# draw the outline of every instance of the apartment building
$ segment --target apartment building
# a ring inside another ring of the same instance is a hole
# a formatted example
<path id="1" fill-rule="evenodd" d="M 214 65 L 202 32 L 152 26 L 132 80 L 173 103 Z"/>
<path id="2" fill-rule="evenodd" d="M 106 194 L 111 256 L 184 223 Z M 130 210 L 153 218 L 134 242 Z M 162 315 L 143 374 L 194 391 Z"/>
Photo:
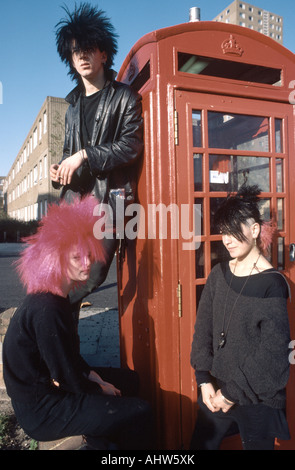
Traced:
<path id="1" fill-rule="evenodd" d="M 15 219 L 24 221 L 39 220 L 47 213 L 47 206 L 59 198 L 59 192 L 53 188 L 50 180 L 49 171 L 50 165 L 59 161 L 61 157 L 62 153 L 64 138 L 64 121 L 65 115 L 68 105 L 64 99 L 49 96 L 45 100 L 6 178 L 4 187 L 6 211 L 9 216 Z"/>
<path id="2" fill-rule="evenodd" d="M 283 17 L 277 14 L 272 13 L 263 9 L 242 1 L 235 0 L 212 20 L 226 23 L 238 25 L 252 29 L 272 38 L 279 43 L 283 45 Z"/>

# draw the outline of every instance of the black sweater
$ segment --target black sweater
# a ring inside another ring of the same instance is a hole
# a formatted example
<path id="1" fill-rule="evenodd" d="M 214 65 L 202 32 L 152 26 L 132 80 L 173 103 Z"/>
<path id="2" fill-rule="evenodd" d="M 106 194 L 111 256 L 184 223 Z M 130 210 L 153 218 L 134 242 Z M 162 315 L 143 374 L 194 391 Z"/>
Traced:
<path id="1" fill-rule="evenodd" d="M 88 380 L 90 368 L 80 355 L 79 350 L 79 339 L 68 300 L 50 293 L 29 294 L 23 303 L 17 310 L 11 320 L 3 344 L 3 373 L 8 395 L 13 399 L 20 402 L 33 402 L 45 394 L 56 393 L 57 389 L 52 383 L 52 379 L 60 383 L 59 390 L 75 393 L 101 393 L 100 387 L 95 383 Z"/>
<path id="2" fill-rule="evenodd" d="M 243 405 L 263 403 L 274 408 L 285 408 L 285 387 L 288 381 L 289 371 L 288 350 L 290 337 L 286 295 L 286 283 L 282 276 L 275 272 L 262 273 L 251 276 L 247 284 L 247 288 L 239 298 L 232 315 L 226 340 L 226 345 L 219 350 L 220 334 L 223 330 L 223 320 L 227 291 L 229 290 L 225 321 L 228 326 L 229 315 L 240 290 L 234 288 L 234 284 L 229 288 L 224 267 L 219 264 L 213 268 L 209 276 L 199 303 L 191 354 L 191 363 L 196 372 L 197 382 L 210 381 L 210 377 L 214 377 L 223 385 L 222 391 L 226 397 L 238 404 Z M 234 277 L 237 282 L 244 282 L 245 278 Z"/>

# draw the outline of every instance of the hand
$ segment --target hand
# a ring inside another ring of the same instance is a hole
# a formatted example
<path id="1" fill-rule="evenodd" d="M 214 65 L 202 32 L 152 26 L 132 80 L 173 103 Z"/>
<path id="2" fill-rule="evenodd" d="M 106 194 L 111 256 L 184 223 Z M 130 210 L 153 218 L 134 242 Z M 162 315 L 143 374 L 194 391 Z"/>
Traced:
<path id="1" fill-rule="evenodd" d="M 202 385 L 201 390 L 203 402 L 208 408 L 211 412 L 215 412 L 219 411 L 220 407 L 212 402 L 216 395 L 215 389 L 211 383 L 207 383 L 207 384 Z"/>
<path id="2" fill-rule="evenodd" d="M 121 396 L 121 391 L 118 389 L 113 385 L 109 383 L 104 381 L 96 372 L 92 370 L 88 375 L 88 379 L 94 382 L 98 383 L 102 390 L 105 395 Z"/>
<path id="3" fill-rule="evenodd" d="M 113 385 L 107 382 L 104 382 L 100 384 L 100 386 L 102 389 L 104 395 L 121 396 L 121 391 L 119 390 Z"/>
<path id="4" fill-rule="evenodd" d="M 226 403 L 224 398 L 224 396 L 223 398 L 220 388 L 216 393 L 215 397 L 212 400 L 212 405 L 219 408 L 220 409 L 225 413 L 229 411 L 229 409 L 235 404 L 226 399 Z"/>
<path id="5" fill-rule="evenodd" d="M 56 179 L 57 177 L 59 183 L 63 185 L 67 185 L 71 183 L 74 172 L 82 165 L 84 157 L 86 159 L 87 157 L 86 152 L 82 150 L 78 152 L 67 158 L 62 161 L 58 168 L 56 172 Z"/>
<path id="6" fill-rule="evenodd" d="M 59 180 L 57 176 L 57 171 L 59 167 L 59 165 L 58 164 L 54 164 L 50 166 L 50 179 L 55 182 L 59 183 Z"/>

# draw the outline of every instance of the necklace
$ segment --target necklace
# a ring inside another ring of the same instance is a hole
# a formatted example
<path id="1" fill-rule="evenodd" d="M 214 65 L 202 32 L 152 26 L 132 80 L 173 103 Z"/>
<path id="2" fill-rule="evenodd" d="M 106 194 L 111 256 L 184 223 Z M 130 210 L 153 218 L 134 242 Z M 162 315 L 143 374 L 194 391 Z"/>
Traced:
<path id="1" fill-rule="evenodd" d="M 226 339 L 233 312 L 238 301 L 249 279 L 257 265 L 258 261 L 260 257 L 260 253 L 257 259 L 254 263 L 249 275 L 247 277 L 237 297 L 231 310 L 226 330 L 225 329 L 225 321 L 227 302 L 229 293 L 234 276 L 237 264 L 237 260 L 234 269 L 227 292 L 226 300 L 225 304 L 223 320 L 223 324 L 222 331 L 220 334 L 220 338 L 219 342 L 218 349 L 220 349 L 224 347 L 226 343 Z"/>

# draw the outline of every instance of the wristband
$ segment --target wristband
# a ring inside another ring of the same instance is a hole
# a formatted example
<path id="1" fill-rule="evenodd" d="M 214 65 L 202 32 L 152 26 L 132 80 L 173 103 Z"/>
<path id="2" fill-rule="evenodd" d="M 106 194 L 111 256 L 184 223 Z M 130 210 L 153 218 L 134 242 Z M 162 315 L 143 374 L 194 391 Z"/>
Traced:
<path id="1" fill-rule="evenodd" d="M 229 401 L 222 395 L 221 396 L 225 404 L 229 406 L 231 406 L 235 403 Z"/>
<path id="2" fill-rule="evenodd" d="M 203 386 L 208 384 L 208 382 L 203 382 L 205 383 L 202 383 L 198 386 L 201 388 Z"/>

